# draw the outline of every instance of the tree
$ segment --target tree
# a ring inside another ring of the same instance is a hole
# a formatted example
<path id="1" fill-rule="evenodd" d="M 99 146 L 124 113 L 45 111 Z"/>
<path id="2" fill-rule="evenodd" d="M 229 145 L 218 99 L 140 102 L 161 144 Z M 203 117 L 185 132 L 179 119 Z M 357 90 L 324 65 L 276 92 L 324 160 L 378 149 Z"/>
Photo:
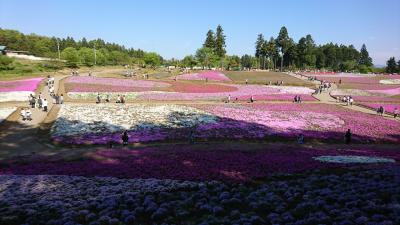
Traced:
<path id="1" fill-rule="evenodd" d="M 94 64 L 94 50 L 89 48 L 83 47 L 78 50 L 79 57 L 80 59 L 80 63 L 86 66 L 93 66 Z M 96 55 L 97 57 L 97 54 Z"/>
<path id="2" fill-rule="evenodd" d="M 288 35 L 288 32 L 285 26 L 284 26 L 282 27 L 281 28 L 279 34 L 276 40 L 277 44 L 277 45 L 280 49 L 280 50 L 283 54 L 281 61 L 283 58 L 283 62 L 287 61 L 287 52 L 288 50 L 291 46 L 290 39 Z"/>
<path id="3" fill-rule="evenodd" d="M 388 73 L 393 74 L 391 73 L 396 73 L 398 68 L 397 67 L 395 57 L 390 57 L 386 64 L 387 66 L 386 65 L 386 70 L 384 70 Z"/>
<path id="4" fill-rule="evenodd" d="M 276 45 L 276 43 L 273 37 L 271 37 L 269 41 L 266 44 L 266 53 L 269 58 L 272 59 L 272 63 L 274 67 L 275 70 L 275 65 L 277 54 L 278 56 Z"/>
<path id="5" fill-rule="evenodd" d="M 67 47 L 69 48 L 66 48 L 62 51 L 61 56 L 62 59 L 66 60 L 67 67 L 68 66 L 73 68 L 77 67 L 80 60 L 78 52 L 75 48 L 71 47 Z"/>
<path id="6" fill-rule="evenodd" d="M 188 55 L 190 56 L 185 56 L 183 60 L 182 59 L 182 64 L 184 67 L 188 67 L 192 69 L 197 63 L 196 58 L 192 55 Z"/>
<path id="7" fill-rule="evenodd" d="M 227 70 L 231 70 L 235 68 L 238 68 L 240 65 L 240 60 L 239 56 L 233 55 L 234 56 L 230 56 L 226 55 L 224 59 Z"/>
<path id="8" fill-rule="evenodd" d="M 207 33 L 205 43 L 204 41 L 203 47 L 208 47 L 206 48 L 214 49 L 216 47 L 215 43 L 216 41 L 214 36 L 214 32 L 210 29 Z"/>
<path id="9" fill-rule="evenodd" d="M 149 65 L 154 68 L 155 67 L 159 66 L 161 63 L 161 58 L 157 53 L 151 52 L 150 53 L 146 53 L 143 59 L 146 65 Z"/>
<path id="10" fill-rule="evenodd" d="M 368 67 L 373 65 L 372 63 L 372 59 L 373 58 L 369 57 L 369 54 L 365 45 L 366 44 L 363 44 L 360 51 L 359 65 L 364 65 Z"/>
<path id="11" fill-rule="evenodd" d="M 225 36 L 222 29 L 221 25 L 218 25 L 216 30 L 215 45 L 215 46 L 214 50 L 216 55 L 221 59 L 225 56 L 226 52 L 225 47 L 226 47 L 225 40 Z"/>
<path id="12" fill-rule="evenodd" d="M 246 54 L 242 56 L 240 62 L 243 69 L 248 69 L 249 71 L 252 67 L 252 57 L 249 55 Z"/>
<path id="13" fill-rule="evenodd" d="M 264 34 L 258 34 L 257 39 L 255 43 L 255 49 L 256 47 L 255 56 L 259 61 L 259 65 L 260 65 L 259 67 L 261 67 L 261 58 L 262 57 L 264 52 L 263 53 L 263 48 L 265 41 L 263 35 Z"/>
<path id="14" fill-rule="evenodd" d="M 199 49 L 196 52 L 196 57 L 199 62 L 203 67 L 204 69 L 205 67 L 209 68 L 213 65 L 216 65 L 217 59 L 218 61 L 218 57 L 211 48 L 204 47 Z"/>

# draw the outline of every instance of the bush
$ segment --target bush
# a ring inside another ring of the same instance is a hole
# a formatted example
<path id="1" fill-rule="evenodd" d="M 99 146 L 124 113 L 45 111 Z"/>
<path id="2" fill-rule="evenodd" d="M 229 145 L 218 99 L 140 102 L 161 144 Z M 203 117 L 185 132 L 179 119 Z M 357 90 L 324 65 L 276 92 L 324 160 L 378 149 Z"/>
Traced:
<path id="1" fill-rule="evenodd" d="M 0 70 L 9 70 L 13 69 L 12 62 L 13 64 L 14 59 L 3 55 L 0 55 Z"/>

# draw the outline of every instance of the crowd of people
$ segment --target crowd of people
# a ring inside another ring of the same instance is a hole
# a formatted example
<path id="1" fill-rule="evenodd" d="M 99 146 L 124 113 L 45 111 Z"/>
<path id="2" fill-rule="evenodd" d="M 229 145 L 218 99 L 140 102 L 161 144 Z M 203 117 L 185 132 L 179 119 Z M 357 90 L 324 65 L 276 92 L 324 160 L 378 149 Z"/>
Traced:
<path id="1" fill-rule="evenodd" d="M 125 95 L 118 95 L 115 103 L 120 103 L 124 104 L 126 101 Z M 103 101 L 103 100 L 101 96 L 99 92 L 96 97 L 96 104 L 102 103 Z M 104 100 L 104 102 L 109 103 L 111 100 L 110 94 L 107 94 Z"/>
<path id="2" fill-rule="evenodd" d="M 341 102 L 344 103 L 348 106 L 352 106 L 354 104 L 354 100 L 352 96 L 343 96 L 341 99 L 338 95 L 336 98 L 337 102 Z"/>
<path id="3" fill-rule="evenodd" d="M 302 101 L 301 96 L 300 95 L 296 95 L 294 98 L 294 101 L 292 102 L 297 103 L 301 103 Z"/>

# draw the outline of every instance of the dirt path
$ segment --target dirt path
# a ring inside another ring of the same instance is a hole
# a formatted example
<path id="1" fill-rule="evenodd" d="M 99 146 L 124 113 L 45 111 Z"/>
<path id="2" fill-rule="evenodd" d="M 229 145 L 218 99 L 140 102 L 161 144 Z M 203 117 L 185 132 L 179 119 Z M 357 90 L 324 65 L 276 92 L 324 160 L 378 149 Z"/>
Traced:
<path id="1" fill-rule="evenodd" d="M 22 121 L 20 114 L 21 108 L 28 107 L 28 102 L 19 102 L 15 104 L 12 103 L 2 104 L 2 106 L 17 106 L 18 109 L 0 124 L 1 133 L 0 134 L 0 160 L 6 155 L 31 155 L 37 152 L 43 152 L 54 147 L 44 142 L 42 142 L 38 136 L 39 127 L 46 118 L 48 114 L 52 112 L 54 107 L 56 111 L 55 105 L 53 103 L 47 86 L 44 86 L 38 91 L 42 93 L 43 98 L 48 100 L 48 112 L 44 112 L 40 109 L 31 109 L 32 115 L 32 121 Z M 59 83 L 60 79 L 65 78 L 60 76 L 55 78 L 54 90 L 58 93 Z"/>

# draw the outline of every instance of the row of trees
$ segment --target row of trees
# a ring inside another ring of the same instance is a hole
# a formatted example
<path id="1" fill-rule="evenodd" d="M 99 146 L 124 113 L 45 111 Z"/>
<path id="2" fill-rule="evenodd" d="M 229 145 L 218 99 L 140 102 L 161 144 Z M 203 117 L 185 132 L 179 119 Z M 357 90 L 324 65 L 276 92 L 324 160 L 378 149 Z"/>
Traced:
<path id="1" fill-rule="evenodd" d="M 218 25 L 215 32 L 211 29 L 207 32 L 205 41 L 202 47 L 196 51 L 196 55 L 189 55 L 183 58 L 183 60 L 179 62 L 180 65 L 186 67 L 191 67 L 191 68 L 195 66 L 200 65 L 205 68 L 216 67 L 221 67 L 224 65 L 231 65 L 236 63 L 237 58 L 231 59 L 233 58 L 226 57 L 226 49 L 225 37 L 222 26 Z M 226 63 L 227 60 L 231 62 Z"/>
<path id="2" fill-rule="evenodd" d="M 316 45 L 311 35 L 309 34 L 299 39 L 297 43 L 290 37 L 286 28 L 287 27 L 282 27 L 277 37 L 275 38 L 271 36 L 269 40 L 265 40 L 263 34 L 259 34 L 255 43 L 255 56 L 258 60 L 258 68 L 264 69 L 271 68 L 276 68 L 280 66 L 292 69 L 327 69 L 337 71 L 347 71 L 358 70 L 362 72 L 367 72 L 373 64 L 365 45 L 364 43 L 360 51 L 356 50 L 353 45 L 349 45 L 349 46 L 330 43 L 323 45 Z"/>
<path id="3" fill-rule="evenodd" d="M 219 24 L 215 33 L 212 29 L 207 32 L 203 47 L 197 50 L 195 55 L 190 55 L 183 58 L 185 59 L 175 64 L 187 67 L 201 66 L 206 68 L 215 67 L 219 67 L 229 69 L 235 68 L 246 69 L 254 68 L 265 69 L 280 69 L 281 65 L 285 69 L 289 69 L 293 70 L 298 69 L 323 69 L 337 71 L 359 71 L 364 73 L 373 71 L 373 67 L 372 60 L 364 43 L 359 51 L 352 45 L 347 46 L 330 43 L 322 45 L 317 45 L 310 34 L 301 38 L 296 43 L 289 35 L 286 27 L 282 27 L 277 37 L 264 38 L 263 34 L 259 34 L 255 43 L 255 56 L 245 55 L 240 57 L 235 55 L 226 55 L 225 44 L 225 36 L 222 28 Z"/>
<path id="4" fill-rule="evenodd" d="M 392 73 L 390 74 L 396 73 L 400 73 L 400 59 L 396 64 L 396 60 L 395 57 L 390 57 L 386 64 L 386 66 L 385 71 L 388 73 Z"/>
<path id="5" fill-rule="evenodd" d="M 85 37 L 77 41 L 71 37 L 61 38 L 41 36 L 34 34 L 30 34 L 26 35 L 18 31 L 5 29 L 0 29 L 0 44 L 7 46 L 8 49 L 19 51 L 26 51 L 36 56 L 58 59 L 58 49 L 61 53 L 61 59 L 66 60 L 68 66 L 74 67 L 80 65 L 91 66 L 95 64 L 100 65 L 120 65 L 133 63 L 142 65 L 157 66 L 161 64 L 163 60 L 161 56 L 155 53 L 149 53 L 140 49 L 126 48 L 124 46 L 113 43 L 106 42 L 101 39 L 97 39 L 88 41 Z"/>

